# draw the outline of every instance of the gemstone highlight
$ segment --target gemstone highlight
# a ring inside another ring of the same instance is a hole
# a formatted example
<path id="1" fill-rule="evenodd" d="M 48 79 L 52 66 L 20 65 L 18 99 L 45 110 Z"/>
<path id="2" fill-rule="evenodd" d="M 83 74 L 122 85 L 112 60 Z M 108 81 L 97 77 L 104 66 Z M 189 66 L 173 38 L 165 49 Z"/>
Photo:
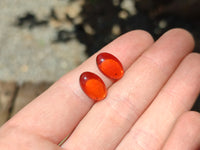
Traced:
<path id="1" fill-rule="evenodd" d="M 120 61 L 114 56 L 112 54 L 106 53 L 101 53 L 97 56 L 96 61 L 97 65 L 99 69 L 103 74 L 112 79 L 117 80 L 121 78 L 122 78 L 123 74 L 124 74 L 124 70 L 122 65 Z"/>
<path id="2" fill-rule="evenodd" d="M 80 78 L 79 82 L 80 80 L 80 85 L 82 89 L 85 93 L 87 96 L 96 101 L 98 101 L 103 100 L 106 96 L 107 94 L 107 90 L 105 85 L 101 78 L 95 74 L 91 72 L 85 72 L 81 74 Z"/>

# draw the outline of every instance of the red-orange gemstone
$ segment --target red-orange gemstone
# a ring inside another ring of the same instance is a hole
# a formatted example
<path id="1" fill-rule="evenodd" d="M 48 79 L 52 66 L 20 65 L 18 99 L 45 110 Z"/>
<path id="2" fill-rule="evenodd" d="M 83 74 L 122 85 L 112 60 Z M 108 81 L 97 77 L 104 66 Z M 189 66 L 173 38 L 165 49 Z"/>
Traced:
<path id="1" fill-rule="evenodd" d="M 82 89 L 86 94 L 87 96 L 96 101 L 98 101 L 102 100 L 106 97 L 107 93 L 107 90 L 105 85 L 101 78 L 96 75 L 96 74 L 89 72 L 85 72 L 81 74 L 80 79 L 80 85 Z"/>
<path id="2" fill-rule="evenodd" d="M 114 56 L 108 53 L 101 53 L 97 56 L 96 60 L 98 67 L 103 74 L 112 79 L 117 80 L 121 78 L 123 76 L 124 72 L 123 67 L 120 61 Z"/>

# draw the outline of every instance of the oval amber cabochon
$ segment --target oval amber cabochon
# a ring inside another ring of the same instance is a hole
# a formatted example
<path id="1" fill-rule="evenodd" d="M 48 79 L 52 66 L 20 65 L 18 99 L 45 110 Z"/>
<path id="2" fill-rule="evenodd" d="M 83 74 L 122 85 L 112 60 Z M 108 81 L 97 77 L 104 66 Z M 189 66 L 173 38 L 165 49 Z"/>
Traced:
<path id="1" fill-rule="evenodd" d="M 80 85 L 85 94 L 92 99 L 96 101 L 98 101 L 102 100 L 106 97 L 107 93 L 107 90 L 105 85 L 101 78 L 95 74 L 91 72 L 85 72 L 81 74 L 80 79 Z"/>
<path id="2" fill-rule="evenodd" d="M 121 78 L 122 78 L 123 74 L 124 74 L 124 70 L 122 65 L 120 61 L 114 56 L 112 54 L 106 53 L 101 53 L 97 56 L 96 60 L 98 67 L 101 72 L 108 77 L 112 79 L 117 80 Z"/>

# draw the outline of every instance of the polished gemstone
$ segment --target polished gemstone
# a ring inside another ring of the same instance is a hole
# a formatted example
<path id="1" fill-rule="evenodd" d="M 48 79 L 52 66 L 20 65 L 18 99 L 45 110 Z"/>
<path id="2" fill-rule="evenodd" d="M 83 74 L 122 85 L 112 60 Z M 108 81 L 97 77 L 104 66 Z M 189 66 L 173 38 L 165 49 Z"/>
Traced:
<path id="1" fill-rule="evenodd" d="M 80 79 L 80 85 L 83 91 L 84 91 L 87 96 L 96 101 L 98 101 L 102 100 L 106 97 L 107 93 L 107 90 L 105 85 L 101 78 L 95 74 L 90 72 L 85 72 L 81 74 Z"/>
<path id="2" fill-rule="evenodd" d="M 123 67 L 121 63 L 116 57 L 111 54 L 107 53 L 100 53 L 97 57 L 96 61 L 98 66 L 98 67 L 103 74 L 112 79 L 117 80 L 121 78 L 123 76 L 124 72 Z"/>

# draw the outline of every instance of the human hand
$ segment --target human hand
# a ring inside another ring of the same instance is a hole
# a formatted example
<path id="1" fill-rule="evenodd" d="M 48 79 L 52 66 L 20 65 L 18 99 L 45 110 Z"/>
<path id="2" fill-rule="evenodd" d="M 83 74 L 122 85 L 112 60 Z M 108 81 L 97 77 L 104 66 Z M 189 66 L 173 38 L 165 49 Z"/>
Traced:
<path id="1" fill-rule="evenodd" d="M 194 46 L 194 42 L 192 37 L 187 31 L 180 29 L 173 29 L 164 34 L 161 38 L 154 43 L 152 37 L 144 31 L 138 30 L 130 32 L 120 37 L 109 44 L 78 67 L 64 76 L 45 92 L 25 107 L 5 124 L 0 130 L 0 149 L 3 150 L 99 150 L 156 150 L 160 149 L 169 150 L 193 150 L 200 149 L 200 114 L 196 112 L 189 112 L 200 90 L 200 55 L 191 53 Z M 96 103 L 85 95 L 81 89 L 79 83 L 79 76 L 86 71 L 90 71 L 95 73 L 102 78 L 108 89 L 108 94 L 105 99 Z M 112 54 L 120 60 L 125 70 L 124 76 L 116 82 L 114 82 L 103 75 L 98 69 L 95 60 L 97 55 L 102 52 L 107 52 Z M 61 147 L 57 145 L 68 135 L 70 135 L 67 140 Z"/>

